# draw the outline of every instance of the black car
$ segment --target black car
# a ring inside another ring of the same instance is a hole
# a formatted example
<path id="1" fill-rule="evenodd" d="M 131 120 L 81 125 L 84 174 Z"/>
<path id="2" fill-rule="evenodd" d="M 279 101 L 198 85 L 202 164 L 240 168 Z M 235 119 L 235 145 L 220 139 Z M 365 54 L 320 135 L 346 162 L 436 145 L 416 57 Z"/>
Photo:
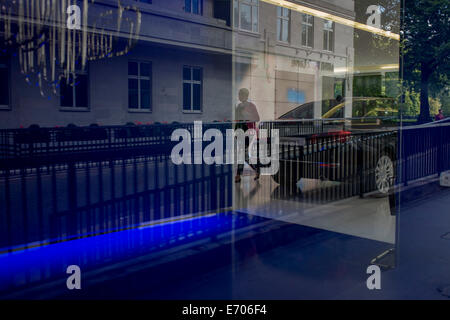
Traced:
<path id="1" fill-rule="evenodd" d="M 313 102 L 305 104 L 294 109 L 282 116 L 270 125 L 272 129 L 279 129 L 280 138 L 279 171 L 273 176 L 273 180 L 282 185 L 292 185 L 302 178 L 327 179 L 334 181 L 349 181 L 356 180 L 361 182 L 361 192 L 368 192 L 376 190 L 383 194 L 387 194 L 393 185 L 395 178 L 395 162 L 397 158 L 397 122 L 384 120 L 395 118 L 398 111 L 395 107 L 395 101 L 391 98 L 354 98 L 352 102 L 354 107 L 352 113 L 356 117 L 344 118 L 344 107 L 347 100 L 337 101 L 328 100 L 330 107 L 323 115 L 323 119 L 315 120 L 301 117 L 312 112 L 314 106 Z"/>

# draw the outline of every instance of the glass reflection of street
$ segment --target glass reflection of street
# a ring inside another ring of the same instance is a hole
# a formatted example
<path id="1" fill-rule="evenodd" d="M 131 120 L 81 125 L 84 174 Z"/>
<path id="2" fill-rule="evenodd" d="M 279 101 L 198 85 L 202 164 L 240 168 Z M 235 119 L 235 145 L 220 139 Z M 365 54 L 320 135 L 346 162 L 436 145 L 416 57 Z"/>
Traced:
<path id="1" fill-rule="evenodd" d="M 444 298 L 450 296 L 449 248 L 450 164 L 450 102 L 448 38 L 449 1 L 373 0 L 165 0 L 28 1 L 4 0 L 0 8 L 0 299 L 313 299 Z M 256 133 L 257 139 L 241 136 L 242 162 L 234 161 L 233 144 L 241 138 L 226 134 L 237 129 Z M 78 266 L 82 274 L 82 289 L 66 286 L 68 266 Z M 368 287 L 368 266 L 381 271 L 382 288 Z"/>

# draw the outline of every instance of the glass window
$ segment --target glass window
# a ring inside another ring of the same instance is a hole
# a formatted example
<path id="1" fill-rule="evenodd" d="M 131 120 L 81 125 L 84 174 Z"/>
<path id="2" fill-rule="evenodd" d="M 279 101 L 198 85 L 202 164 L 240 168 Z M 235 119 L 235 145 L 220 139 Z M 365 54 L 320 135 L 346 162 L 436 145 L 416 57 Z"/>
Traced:
<path id="1" fill-rule="evenodd" d="M 289 30 L 290 14 L 290 10 L 286 8 L 281 7 L 277 7 L 277 37 L 278 41 L 288 42 L 289 40 Z"/>
<path id="2" fill-rule="evenodd" d="M 360 101 L 356 100 L 357 101 L 353 101 L 352 108 L 352 117 L 356 117 L 356 118 L 365 116 L 367 112 L 367 101 L 361 100 Z"/>
<path id="3" fill-rule="evenodd" d="M 310 102 L 301 105 L 287 113 L 281 116 L 280 119 L 312 119 L 314 116 L 314 102 Z"/>
<path id="4" fill-rule="evenodd" d="M 380 117 L 378 118 L 397 116 L 398 112 L 398 108 L 395 105 L 395 100 L 393 99 L 386 99 L 380 98 L 382 99 L 371 100 L 367 102 L 367 106 L 364 114 L 362 115 L 365 117 Z"/>
<path id="5" fill-rule="evenodd" d="M 203 1 L 201 0 L 185 0 L 185 8 L 184 6 L 185 12 L 201 15 L 202 13 L 202 9 Z"/>
<path id="6" fill-rule="evenodd" d="M 3 57 L 0 57 L 0 107 L 3 106 L 8 106 L 9 104 L 9 76 L 7 59 Z"/>
<path id="7" fill-rule="evenodd" d="M 137 76 L 138 74 L 138 63 L 136 62 L 129 62 L 128 65 L 128 75 L 133 75 Z"/>
<path id="8" fill-rule="evenodd" d="M 243 3 L 241 6 L 240 15 L 240 27 L 245 30 L 252 30 L 251 25 L 251 6 Z"/>
<path id="9" fill-rule="evenodd" d="M 132 109 L 138 109 L 139 107 L 138 88 L 138 80 L 136 79 L 128 79 L 128 88 L 129 104 L 129 108 Z"/>
<path id="10" fill-rule="evenodd" d="M 314 103 L 309 103 L 300 108 L 298 108 L 294 114 L 294 118 L 297 119 L 309 119 L 313 118 L 314 110 Z"/>
<path id="11" fill-rule="evenodd" d="M 191 100 L 192 102 L 191 95 L 191 85 L 188 83 L 183 83 L 183 110 L 191 110 Z"/>
<path id="12" fill-rule="evenodd" d="M 129 109 L 134 110 L 143 110 L 147 111 L 151 110 L 152 104 L 152 67 L 150 62 L 142 62 L 130 61 L 128 64 L 128 105 Z"/>
<path id="13" fill-rule="evenodd" d="M 197 81 L 201 81 L 201 69 L 197 68 L 194 68 L 193 71 L 193 77 L 192 79 Z"/>
<path id="14" fill-rule="evenodd" d="M 258 32 L 259 27 L 258 24 L 258 12 L 259 0 L 234 0 L 233 4 L 234 18 L 234 26 L 242 30 L 254 32 Z"/>
<path id="15" fill-rule="evenodd" d="M 140 66 L 140 74 L 141 76 L 150 77 L 150 64 L 148 63 L 141 63 Z"/>
<path id="16" fill-rule="evenodd" d="M 88 78 L 87 74 L 77 74 L 76 77 L 74 95 L 75 93 L 75 106 L 78 107 L 87 108 L 88 106 Z"/>
<path id="17" fill-rule="evenodd" d="M 197 67 L 193 67 L 185 66 L 183 69 L 183 111 L 201 111 L 202 107 L 202 69 Z"/>
<path id="18" fill-rule="evenodd" d="M 330 51 L 334 51 L 334 24 L 332 21 L 326 20 L 324 21 L 323 40 L 323 50 Z"/>
<path id="19" fill-rule="evenodd" d="M 314 17 L 310 15 L 304 14 L 302 14 L 302 37 L 301 42 L 303 46 L 310 47 L 312 48 L 314 45 Z"/>
<path id="20" fill-rule="evenodd" d="M 69 74 L 68 79 L 67 76 L 62 76 L 59 83 L 60 93 L 60 103 L 61 107 L 68 108 L 88 108 L 89 83 L 89 78 L 87 72 L 78 71 L 73 73 Z"/>
<path id="21" fill-rule="evenodd" d="M 343 101 L 338 101 L 334 99 L 330 100 L 322 101 L 322 106 L 323 118 L 326 119 L 334 119 L 343 118 L 344 116 L 345 106 L 345 102 Z"/>

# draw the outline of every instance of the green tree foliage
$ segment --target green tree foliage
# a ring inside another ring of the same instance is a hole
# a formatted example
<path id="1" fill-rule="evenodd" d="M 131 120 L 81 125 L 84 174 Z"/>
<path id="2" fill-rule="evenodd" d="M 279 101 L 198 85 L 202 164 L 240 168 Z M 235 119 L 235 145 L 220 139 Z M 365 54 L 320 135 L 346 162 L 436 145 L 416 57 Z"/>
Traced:
<path id="1" fill-rule="evenodd" d="M 419 122 L 423 122 L 430 121 L 430 93 L 436 98 L 446 92 L 448 93 L 450 65 L 450 0 L 405 0 L 405 10 L 403 32 L 404 76 L 405 82 L 411 91 L 416 92 L 420 92 L 420 109 Z M 440 101 L 439 103 L 443 104 L 448 102 L 448 98 L 446 102 Z M 436 108 L 437 103 L 433 101 L 434 108 Z"/>

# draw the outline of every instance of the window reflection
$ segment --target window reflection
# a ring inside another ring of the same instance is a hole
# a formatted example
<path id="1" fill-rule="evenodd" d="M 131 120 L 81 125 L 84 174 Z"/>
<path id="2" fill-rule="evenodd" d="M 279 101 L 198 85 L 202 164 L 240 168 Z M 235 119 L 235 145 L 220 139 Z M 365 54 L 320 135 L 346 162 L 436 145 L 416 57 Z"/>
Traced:
<path id="1" fill-rule="evenodd" d="M 69 77 L 62 76 L 59 83 L 60 87 L 60 106 L 64 108 L 82 108 L 84 109 L 88 108 L 88 98 L 89 94 L 88 90 L 89 86 L 88 80 L 88 76 L 87 72 L 79 71 L 70 74 Z"/>
<path id="2" fill-rule="evenodd" d="M 301 16 L 303 17 L 302 22 L 302 45 L 307 47 L 311 47 L 311 49 L 314 45 L 314 17 L 310 15 L 304 14 Z"/>
<path id="3" fill-rule="evenodd" d="M 185 66 L 183 69 L 183 111 L 201 111 L 202 95 L 202 69 L 197 67 L 193 67 Z"/>
<path id="4" fill-rule="evenodd" d="M 258 32 L 258 12 L 259 0 L 234 0 L 234 26 L 242 30 L 254 32 Z"/>
<path id="5" fill-rule="evenodd" d="M 334 24 L 332 21 L 326 20 L 324 22 L 324 27 L 323 34 L 324 32 L 323 39 L 323 49 L 327 51 L 334 51 Z"/>
<path id="6" fill-rule="evenodd" d="M 290 17 L 290 13 L 289 9 L 281 7 L 277 7 L 277 38 L 279 41 L 288 42 L 289 38 L 289 29 Z"/>
<path id="7" fill-rule="evenodd" d="M 128 108 L 131 110 L 145 110 L 147 111 L 151 109 L 151 63 L 147 62 L 135 61 L 130 61 L 128 64 Z"/>

